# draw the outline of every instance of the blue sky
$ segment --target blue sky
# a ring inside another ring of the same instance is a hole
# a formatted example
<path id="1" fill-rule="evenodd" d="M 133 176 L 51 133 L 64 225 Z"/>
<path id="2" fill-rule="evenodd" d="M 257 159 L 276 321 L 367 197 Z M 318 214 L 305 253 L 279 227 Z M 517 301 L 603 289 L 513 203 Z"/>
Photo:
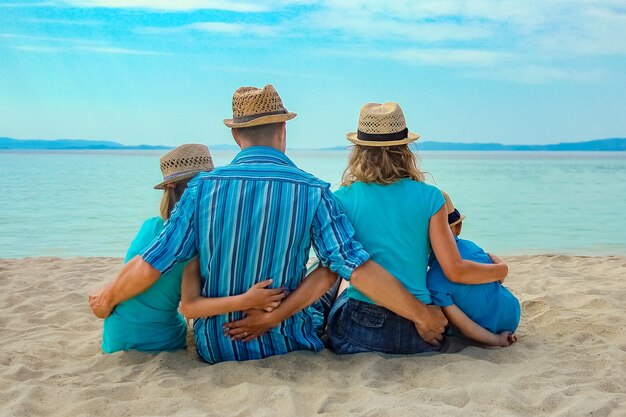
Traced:
<path id="1" fill-rule="evenodd" d="M 626 4 L 623 0 L 515 1 L 504 0 L 444 1 L 390 0 L 383 1 L 295 0 L 251 1 L 191 0 L 100 0 L 0 1 L 0 136 L 23 138 L 75 138 L 112 140 L 128 144 L 231 143 L 230 133 L 221 120 L 230 116 L 232 92 L 239 86 L 274 84 L 288 109 L 300 115 L 288 124 L 288 145 L 300 148 L 345 145 L 345 132 L 355 129 L 360 106 L 366 102 L 397 101 L 403 107 L 410 130 L 421 133 L 423 140 L 462 142 L 546 143 L 626 136 Z"/>

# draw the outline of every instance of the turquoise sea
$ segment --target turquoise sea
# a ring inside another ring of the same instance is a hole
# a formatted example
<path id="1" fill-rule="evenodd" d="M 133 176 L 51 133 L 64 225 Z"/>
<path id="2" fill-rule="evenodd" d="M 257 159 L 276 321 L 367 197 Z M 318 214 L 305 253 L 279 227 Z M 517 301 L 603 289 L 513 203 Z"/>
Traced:
<path id="1" fill-rule="evenodd" d="M 462 236 L 475 241 L 489 251 L 502 255 L 528 254 L 626 255 L 626 237 L 623 232 L 626 203 L 626 152 L 600 153 L 560 152 L 421 152 L 422 169 L 430 173 L 428 181 L 449 192 L 460 211 L 467 215 Z M 160 181 L 158 159 L 165 151 L 42 151 L 15 152 L 3 151 L 0 157 L 0 258 L 15 258 L 39 256 L 122 256 L 144 219 L 157 214 L 161 193 L 151 187 Z M 288 155 L 302 168 L 329 182 L 336 188 L 346 164 L 347 151 L 287 151 Z M 217 165 L 227 164 L 235 152 L 219 151 L 212 154 Z"/>

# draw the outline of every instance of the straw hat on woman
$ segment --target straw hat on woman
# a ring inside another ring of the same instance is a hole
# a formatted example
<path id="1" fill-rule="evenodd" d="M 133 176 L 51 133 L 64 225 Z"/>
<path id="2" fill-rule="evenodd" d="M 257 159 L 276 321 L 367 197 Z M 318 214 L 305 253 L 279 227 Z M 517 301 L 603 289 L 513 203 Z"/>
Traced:
<path id="1" fill-rule="evenodd" d="M 146 291 L 118 305 L 113 312 L 104 322 L 102 349 L 106 354 L 122 350 L 159 351 L 170 351 L 186 348 L 187 320 L 177 311 L 181 298 L 181 283 L 184 264 L 177 264 Z M 207 146 L 199 144 L 186 144 L 173 149 L 160 158 L 160 167 L 164 179 L 153 188 L 164 190 L 160 208 L 160 217 L 152 217 L 144 222 L 126 254 L 125 263 L 137 255 L 160 234 L 175 205 L 181 197 L 190 179 L 200 172 L 213 170 L 214 166 Z"/>
<path id="2" fill-rule="evenodd" d="M 360 110 L 357 131 L 348 133 L 346 138 L 354 144 L 342 181 L 342 186 L 336 193 L 355 229 L 357 238 L 371 255 L 372 259 L 392 274 L 410 295 L 419 301 L 424 315 L 436 315 L 444 326 L 446 321 L 439 308 L 431 305 L 431 299 L 426 284 L 426 273 L 431 247 L 448 275 L 461 279 L 470 279 L 478 275 L 507 276 L 507 265 L 486 265 L 462 260 L 448 226 L 447 215 L 442 194 L 436 187 L 424 183 L 424 175 L 419 169 L 416 155 L 409 148 L 409 144 L 419 139 L 419 135 L 408 130 L 403 111 L 397 103 L 366 103 Z M 422 319 L 400 305 L 378 305 L 351 285 L 338 298 L 329 316 L 328 333 L 331 348 L 338 353 L 350 353 L 373 351 L 395 354 L 408 354 L 439 350 L 443 336 L 439 335 L 434 339 L 423 332 Z"/>

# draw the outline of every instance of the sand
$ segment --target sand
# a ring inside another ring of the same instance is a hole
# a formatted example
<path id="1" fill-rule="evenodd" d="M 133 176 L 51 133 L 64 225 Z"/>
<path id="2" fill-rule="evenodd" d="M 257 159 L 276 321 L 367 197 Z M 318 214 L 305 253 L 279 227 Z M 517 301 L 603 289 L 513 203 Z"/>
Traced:
<path id="1" fill-rule="evenodd" d="M 199 361 L 192 347 L 179 353 L 146 354 L 131 352 L 103 355 L 99 348 L 102 322 L 91 315 L 86 299 L 89 291 L 114 277 L 120 266 L 120 259 L 98 258 L 0 260 L 0 416 L 165 415 L 188 416 L 304 416 L 313 415 L 340 416 L 489 415 L 626 416 L 626 258 L 610 257 L 533 256 L 506 258 L 511 272 L 506 285 L 520 298 L 523 310 L 518 343 L 511 347 L 485 349 L 453 342 L 449 353 L 431 356 L 390 356 L 371 354 L 339 356 L 327 351 L 321 353 L 299 352 L 258 361 L 207 365 Z"/>

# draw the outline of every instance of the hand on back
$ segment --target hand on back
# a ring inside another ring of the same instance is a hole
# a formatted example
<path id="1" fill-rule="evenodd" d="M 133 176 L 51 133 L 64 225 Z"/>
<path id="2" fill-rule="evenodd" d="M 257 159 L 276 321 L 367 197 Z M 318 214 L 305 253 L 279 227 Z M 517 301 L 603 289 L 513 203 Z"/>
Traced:
<path id="1" fill-rule="evenodd" d="M 267 288 L 272 284 L 273 280 L 269 279 L 258 283 L 251 287 L 245 294 L 247 301 L 247 309 L 258 309 L 270 312 L 279 306 L 281 302 L 286 296 L 284 288 Z"/>

